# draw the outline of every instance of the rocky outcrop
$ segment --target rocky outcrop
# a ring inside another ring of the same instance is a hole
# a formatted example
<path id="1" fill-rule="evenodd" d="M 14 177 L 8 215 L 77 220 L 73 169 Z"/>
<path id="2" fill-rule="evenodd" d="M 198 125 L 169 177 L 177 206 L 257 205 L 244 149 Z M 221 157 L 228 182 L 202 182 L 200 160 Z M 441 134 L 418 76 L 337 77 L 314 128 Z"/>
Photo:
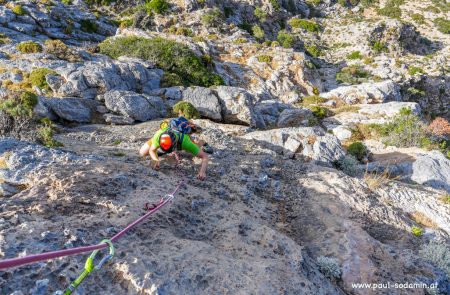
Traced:
<path id="1" fill-rule="evenodd" d="M 321 97 L 328 99 L 338 99 L 345 102 L 347 104 L 362 104 L 383 103 L 389 101 L 400 101 L 401 99 L 400 86 L 395 83 L 395 82 L 387 80 L 382 82 L 374 83 L 365 83 L 357 85 L 346 86 L 342 86 L 325 93 L 320 94 Z"/>
<path id="2" fill-rule="evenodd" d="M 291 127 L 307 126 L 309 124 L 309 120 L 313 117 L 312 111 L 306 108 L 295 108 L 293 109 L 286 109 L 281 112 L 278 118 L 277 125 L 278 128 Z"/>
<path id="3" fill-rule="evenodd" d="M 183 100 L 189 102 L 197 108 L 201 115 L 203 117 L 218 121 L 222 121 L 221 108 L 220 103 L 217 97 L 211 89 L 200 87 L 189 87 L 184 90 L 182 94 Z"/>
<path id="4" fill-rule="evenodd" d="M 225 86 L 220 86 L 215 89 L 219 100 L 220 101 L 222 117 L 224 122 L 234 124 L 244 124 L 250 126 L 256 126 L 256 121 L 253 108 L 254 102 L 254 97 L 244 89 L 240 88 Z"/>
<path id="5" fill-rule="evenodd" d="M 126 61 L 119 61 L 87 62 L 82 66 L 74 68 L 70 67 L 66 69 L 57 69 L 66 82 L 59 81 L 51 75 L 48 80 L 50 86 L 55 93 L 60 96 L 72 96 L 92 99 L 98 95 L 113 90 L 123 90 L 148 93 L 155 89 L 159 88 L 162 75 L 162 70 L 156 69 L 149 69 L 150 65 L 142 61 L 136 60 L 130 60 Z"/>
<path id="6" fill-rule="evenodd" d="M 54 98 L 48 99 L 42 98 L 41 101 L 48 109 L 50 112 L 49 116 L 44 114 L 41 116 L 51 118 L 52 114 L 56 114 L 59 118 L 69 122 L 83 123 L 87 123 L 91 122 L 93 114 L 100 103 L 96 101 L 77 98 Z"/>
<path id="7" fill-rule="evenodd" d="M 141 122 L 153 119 L 166 117 L 166 112 L 165 105 L 162 99 L 156 96 L 150 96 L 129 91 L 121 91 L 116 90 L 105 93 L 104 98 L 106 107 L 112 111 Z"/>
<path id="8" fill-rule="evenodd" d="M 437 151 L 433 151 L 426 154 L 422 154 L 418 155 L 417 160 L 413 162 L 411 167 L 412 173 L 410 177 L 412 181 L 423 185 L 430 186 L 434 188 L 443 189 L 450 193 L 450 160 L 445 157 L 441 152 Z"/>
<path id="9" fill-rule="evenodd" d="M 292 127 L 290 128 L 283 128 L 271 130 L 251 132 L 241 137 L 246 139 L 253 140 L 261 144 L 267 148 L 290 157 L 297 155 L 306 160 L 312 160 L 316 163 L 327 166 L 332 166 L 334 162 L 342 158 L 345 154 L 339 140 L 334 136 L 330 134 L 326 134 L 323 130 L 317 127 Z"/>

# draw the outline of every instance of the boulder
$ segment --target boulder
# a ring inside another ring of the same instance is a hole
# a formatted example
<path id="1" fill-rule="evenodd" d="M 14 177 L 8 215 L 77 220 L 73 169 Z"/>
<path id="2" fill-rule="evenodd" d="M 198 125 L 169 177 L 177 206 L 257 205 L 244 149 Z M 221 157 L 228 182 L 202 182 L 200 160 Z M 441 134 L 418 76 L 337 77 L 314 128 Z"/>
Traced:
<path id="1" fill-rule="evenodd" d="M 222 118 L 225 123 L 238 124 L 242 124 L 250 126 L 255 126 L 256 122 L 254 117 L 254 113 L 253 106 L 254 97 L 244 89 L 235 87 L 225 86 L 220 86 L 216 88 L 217 93 L 220 103 L 222 111 Z"/>
<path id="2" fill-rule="evenodd" d="M 387 102 L 389 103 L 375 104 L 361 105 L 358 111 L 359 114 L 367 115 L 372 116 L 380 116 L 386 118 L 391 118 L 398 114 L 402 108 L 410 108 L 414 114 L 419 115 L 421 114 L 421 109 L 418 103 L 412 102 Z"/>
<path id="3" fill-rule="evenodd" d="M 331 134 L 324 134 L 326 135 L 317 138 L 313 145 L 313 152 L 312 159 L 318 164 L 332 167 L 333 163 L 343 158 L 346 154 L 338 138 Z"/>
<path id="4" fill-rule="evenodd" d="M 392 81 L 389 80 L 376 83 L 363 83 L 358 85 L 342 86 L 334 89 L 328 92 L 321 94 L 321 97 L 328 99 L 338 99 L 343 100 L 346 104 L 369 103 L 380 103 L 388 101 L 400 101 L 401 99 L 400 86 Z"/>
<path id="5" fill-rule="evenodd" d="M 106 120 L 104 121 L 113 125 L 130 125 L 134 123 L 134 119 L 130 118 L 131 117 L 122 116 L 111 114 L 104 114 L 103 117 Z"/>
<path id="6" fill-rule="evenodd" d="M 220 121 L 222 120 L 221 110 L 221 106 L 219 100 L 212 90 L 208 88 L 198 87 L 189 87 L 184 90 L 182 94 L 183 100 L 192 103 L 197 109 L 200 113 L 202 117 L 205 117 L 213 120 Z"/>
<path id="7" fill-rule="evenodd" d="M 49 110 L 56 114 L 58 117 L 67 121 L 79 123 L 87 123 L 91 122 L 92 116 L 96 108 L 100 103 L 95 101 L 91 100 L 76 98 L 53 98 L 49 99 L 43 100 L 45 105 L 49 108 Z"/>
<path id="8" fill-rule="evenodd" d="M 292 107 L 290 105 L 282 103 L 276 100 L 267 100 L 259 103 L 255 105 L 254 109 L 256 113 L 260 116 L 264 126 L 269 127 L 275 127 L 277 123 L 279 117 L 282 112 L 287 109 L 289 109 Z"/>
<path id="9" fill-rule="evenodd" d="M 2 5 L 1 7 L 0 5 L 0 23 L 2 24 L 6 24 L 12 21 L 16 18 L 16 15 L 9 9 Z"/>
<path id="10" fill-rule="evenodd" d="M 138 121 L 146 121 L 157 118 L 166 117 L 166 112 L 165 105 L 163 101 L 160 97 L 150 96 L 144 94 L 140 94 L 130 91 L 122 91 L 114 90 L 109 92 L 105 93 L 104 97 L 106 106 L 109 110 L 134 119 Z"/>
<path id="11" fill-rule="evenodd" d="M 412 171 L 411 180 L 417 183 L 433 187 L 439 189 L 443 189 L 450 193 L 450 160 L 445 157 L 441 152 L 437 151 L 432 151 L 428 153 L 418 155 L 416 160 L 412 164 Z"/>
<path id="12" fill-rule="evenodd" d="M 282 111 L 279 117 L 277 123 L 277 128 L 290 127 L 307 126 L 308 124 L 308 120 L 313 116 L 312 111 L 306 108 L 295 108 L 293 109 L 286 109 Z"/>

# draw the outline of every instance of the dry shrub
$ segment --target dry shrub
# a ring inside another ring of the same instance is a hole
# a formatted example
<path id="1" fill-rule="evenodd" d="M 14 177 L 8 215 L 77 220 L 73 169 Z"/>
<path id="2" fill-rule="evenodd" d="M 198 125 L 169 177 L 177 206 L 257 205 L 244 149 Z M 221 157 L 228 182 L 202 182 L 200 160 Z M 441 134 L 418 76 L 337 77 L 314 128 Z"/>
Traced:
<path id="1" fill-rule="evenodd" d="M 436 136 L 441 137 L 447 136 L 450 135 L 450 123 L 445 119 L 441 117 L 437 117 L 437 118 L 433 120 L 431 124 L 427 127 L 430 133 L 431 133 Z"/>
<path id="2" fill-rule="evenodd" d="M 366 183 L 371 191 L 374 191 L 380 187 L 396 179 L 398 177 L 392 178 L 391 176 L 388 168 L 387 168 L 382 172 L 368 172 L 367 168 L 364 174 L 364 179 Z"/>
<path id="3" fill-rule="evenodd" d="M 417 211 L 410 214 L 411 219 L 413 219 L 416 223 L 425 227 L 437 229 L 438 227 L 438 225 L 430 218 L 424 214 L 420 212 Z"/>

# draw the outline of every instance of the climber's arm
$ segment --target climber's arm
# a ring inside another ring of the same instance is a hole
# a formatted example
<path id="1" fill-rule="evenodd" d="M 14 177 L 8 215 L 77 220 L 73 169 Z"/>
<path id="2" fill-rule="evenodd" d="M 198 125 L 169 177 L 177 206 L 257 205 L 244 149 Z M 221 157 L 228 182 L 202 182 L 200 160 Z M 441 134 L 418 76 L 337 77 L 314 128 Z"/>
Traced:
<path id="1" fill-rule="evenodd" d="M 155 169 L 159 169 L 160 167 L 160 161 L 158 157 L 157 152 L 158 147 L 156 145 L 152 144 L 149 149 L 149 152 L 151 159 L 155 161 L 155 165 L 154 167 Z"/>

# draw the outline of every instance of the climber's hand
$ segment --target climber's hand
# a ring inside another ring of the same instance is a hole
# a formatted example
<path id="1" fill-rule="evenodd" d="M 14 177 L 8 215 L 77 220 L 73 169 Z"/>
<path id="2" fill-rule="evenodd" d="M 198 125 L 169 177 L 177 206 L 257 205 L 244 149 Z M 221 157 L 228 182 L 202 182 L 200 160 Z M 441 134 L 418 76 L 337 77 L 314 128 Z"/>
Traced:
<path id="1" fill-rule="evenodd" d="M 206 173 L 204 173 L 200 172 L 197 176 L 197 180 L 198 179 L 202 181 L 206 179 Z"/>
<path id="2" fill-rule="evenodd" d="M 161 169 L 160 168 L 160 161 L 156 161 L 154 165 L 154 169 L 157 170 Z"/>

